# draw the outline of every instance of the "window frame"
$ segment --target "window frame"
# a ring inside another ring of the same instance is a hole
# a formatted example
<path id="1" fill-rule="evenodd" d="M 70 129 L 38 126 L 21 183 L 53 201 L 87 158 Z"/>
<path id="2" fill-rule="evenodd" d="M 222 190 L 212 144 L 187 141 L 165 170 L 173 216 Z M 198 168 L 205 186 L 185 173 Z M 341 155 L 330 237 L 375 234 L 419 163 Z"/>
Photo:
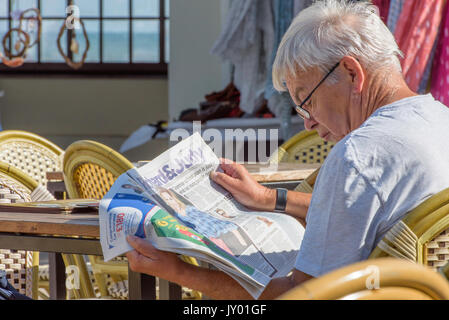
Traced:
<path id="1" fill-rule="evenodd" d="M 35 44 L 38 46 L 37 53 L 37 58 L 38 62 L 26 62 L 22 66 L 15 68 L 10 68 L 0 63 L 0 74 L 33 75 L 58 75 L 62 74 L 67 75 L 126 75 L 167 76 L 168 64 L 165 60 L 166 48 L 166 28 L 165 24 L 170 18 L 165 15 L 165 0 L 159 0 L 159 17 L 155 16 L 133 17 L 132 13 L 133 7 L 132 8 L 133 0 L 128 0 L 129 4 L 129 17 L 103 17 L 103 5 L 105 0 L 99 0 L 99 16 L 95 17 L 82 17 L 83 21 L 93 20 L 98 21 L 100 26 L 99 33 L 99 62 L 85 62 L 81 68 L 77 70 L 73 69 L 63 62 L 40 62 L 41 58 L 41 43 Z M 106 20 L 128 20 L 129 24 L 129 63 L 115 63 L 103 62 L 103 22 Z M 133 21 L 140 21 L 155 21 L 159 20 L 159 63 L 133 63 Z M 13 28 L 13 19 L 11 15 L 11 6 L 12 0 L 7 0 L 8 17 L 0 17 L 0 21 L 8 21 L 8 29 Z M 66 19 L 69 16 L 66 14 L 65 18 L 63 16 L 57 17 L 43 17 L 42 20 L 56 20 Z M 71 54 L 69 40 L 64 48 L 71 59 Z M 41 2 L 46 0 L 36 0 L 38 5 L 38 9 L 41 10 Z M 67 0 L 67 6 L 71 5 L 75 0 Z M 71 30 L 67 30 L 67 39 L 70 39 Z"/>

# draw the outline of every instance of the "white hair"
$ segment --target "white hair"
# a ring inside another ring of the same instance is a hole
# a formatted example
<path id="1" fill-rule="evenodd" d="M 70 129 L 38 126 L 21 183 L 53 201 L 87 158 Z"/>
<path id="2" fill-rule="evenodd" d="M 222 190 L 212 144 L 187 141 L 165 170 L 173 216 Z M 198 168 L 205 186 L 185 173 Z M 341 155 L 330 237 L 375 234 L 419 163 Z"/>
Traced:
<path id="1" fill-rule="evenodd" d="M 287 76 L 293 75 L 299 70 L 305 71 L 316 66 L 323 73 L 327 72 L 334 65 L 345 56 L 351 56 L 355 58 L 368 70 L 378 70 L 388 68 L 401 72 L 400 58 L 402 54 L 392 34 L 379 17 L 378 8 L 367 1 L 327 0 L 317 2 L 300 12 L 295 18 L 285 34 L 279 46 L 273 66 L 273 83 L 275 88 L 280 91 L 285 91 L 285 80 Z"/>

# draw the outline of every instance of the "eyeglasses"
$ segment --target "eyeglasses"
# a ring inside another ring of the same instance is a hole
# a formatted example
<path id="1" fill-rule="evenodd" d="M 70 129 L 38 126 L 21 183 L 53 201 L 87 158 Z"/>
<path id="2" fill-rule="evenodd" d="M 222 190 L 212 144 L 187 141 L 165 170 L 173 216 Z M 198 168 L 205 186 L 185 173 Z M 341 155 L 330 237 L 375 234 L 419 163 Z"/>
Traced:
<path id="1" fill-rule="evenodd" d="M 324 77 L 311 92 L 302 102 L 301 104 L 296 106 L 295 109 L 299 116 L 303 118 L 304 119 L 310 120 L 311 116 L 309 111 L 305 110 L 303 107 L 310 99 L 313 94 L 318 88 L 330 75 L 339 65 L 341 63 L 339 62 L 334 66 L 330 69 L 330 70 Z"/>

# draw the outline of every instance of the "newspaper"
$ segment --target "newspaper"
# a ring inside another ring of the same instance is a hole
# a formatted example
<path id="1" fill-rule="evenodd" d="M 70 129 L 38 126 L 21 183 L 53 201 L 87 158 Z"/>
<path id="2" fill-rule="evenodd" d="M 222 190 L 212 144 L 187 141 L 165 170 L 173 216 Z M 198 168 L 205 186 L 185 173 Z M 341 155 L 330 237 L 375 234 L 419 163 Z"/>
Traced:
<path id="1" fill-rule="evenodd" d="M 133 249 L 126 241 L 126 235 L 134 235 L 148 240 L 158 249 L 193 257 L 213 265 L 235 279 L 255 298 L 259 296 L 272 278 L 286 276 L 293 268 L 304 233 L 304 227 L 295 219 L 287 215 L 269 212 L 253 212 L 237 202 L 230 193 L 210 179 L 210 173 L 216 170 L 220 171 L 218 157 L 196 132 L 142 167 L 130 169 L 119 177 L 100 203 L 100 232 L 102 249 L 106 261 Z"/>

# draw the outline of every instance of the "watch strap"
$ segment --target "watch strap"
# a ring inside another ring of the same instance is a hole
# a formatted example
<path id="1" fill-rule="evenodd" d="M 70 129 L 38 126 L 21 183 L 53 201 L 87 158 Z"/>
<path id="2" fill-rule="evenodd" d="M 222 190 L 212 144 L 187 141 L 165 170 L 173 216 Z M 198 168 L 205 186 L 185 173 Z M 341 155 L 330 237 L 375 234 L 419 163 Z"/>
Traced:
<path id="1" fill-rule="evenodd" d="M 278 212 L 285 213 L 285 211 L 287 203 L 287 194 L 288 190 L 284 188 L 276 188 L 276 199 L 275 210 L 273 211 Z"/>

